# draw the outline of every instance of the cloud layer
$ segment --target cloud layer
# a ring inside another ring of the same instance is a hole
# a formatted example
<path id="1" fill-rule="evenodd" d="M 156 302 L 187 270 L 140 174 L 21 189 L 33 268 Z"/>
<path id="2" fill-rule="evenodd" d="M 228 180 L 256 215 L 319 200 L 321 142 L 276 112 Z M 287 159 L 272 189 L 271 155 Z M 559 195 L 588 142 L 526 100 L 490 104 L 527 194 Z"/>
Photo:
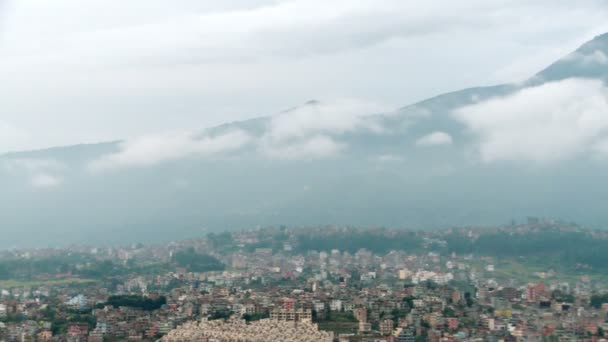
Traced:
<path id="1" fill-rule="evenodd" d="M 271 118 L 266 130 L 258 142 L 258 150 L 261 154 L 271 158 L 296 160 L 301 159 L 314 159 L 332 157 L 348 147 L 345 143 L 335 140 L 344 134 L 364 131 L 378 133 L 382 132 L 384 128 L 370 115 L 377 114 L 387 111 L 388 107 L 378 104 L 349 99 L 343 99 L 327 103 L 312 101 L 303 106 L 292 109 L 276 115 Z"/>
<path id="2" fill-rule="evenodd" d="M 481 0 L 469 0 L 450 4 L 450 11 L 437 11 L 444 3 L 440 1 L 417 2 L 397 0 L 298 0 L 262 1 L 258 7 L 219 11 L 192 11 L 192 7 L 178 4 L 165 7 L 167 17 L 158 16 L 162 6 L 141 16 L 141 5 L 147 2 L 136 1 L 132 4 L 121 4 L 120 10 L 127 20 L 121 22 L 108 16 L 112 7 L 103 2 L 93 1 L 90 10 L 83 9 L 75 0 L 55 1 L 54 6 L 44 6 L 45 10 L 59 14 L 61 9 L 76 12 L 83 17 L 71 27 L 59 22 L 58 27 L 45 32 L 38 31 L 38 27 L 24 27 L 12 20 L 16 32 L 28 38 L 34 38 L 43 33 L 46 39 L 30 41 L 7 39 L 4 44 L 11 49 L 13 57 L 23 63 L 38 63 L 49 61 L 65 65 L 75 64 L 89 66 L 105 63 L 124 65 L 143 62 L 153 64 L 238 62 L 258 58 L 334 53 L 355 48 L 360 49 L 395 38 L 428 35 L 439 31 L 493 26 L 493 16 L 500 13 L 498 9 Z M 21 0 L 14 3 L 16 13 L 31 19 L 32 12 L 39 15 L 39 2 Z M 486 16 L 471 16 L 470 11 L 480 11 Z M 190 11 L 180 11 L 180 7 L 190 9 Z M 50 20 L 41 15 L 39 19 Z"/>
<path id="3" fill-rule="evenodd" d="M 375 120 L 367 115 L 384 111 L 387 107 L 362 101 L 352 100 L 342 100 L 329 103 L 311 102 L 268 118 L 264 132 L 258 137 L 237 128 L 218 135 L 200 135 L 190 132 L 157 134 L 145 135 L 122 143 L 119 151 L 102 157 L 89 163 L 88 168 L 93 172 L 99 172 L 125 168 L 151 166 L 166 162 L 191 158 L 200 158 L 224 155 L 248 146 L 267 158 L 290 160 L 309 160 L 332 157 L 349 147 L 338 139 L 345 134 L 360 131 L 379 132 L 383 129 Z"/>
<path id="4" fill-rule="evenodd" d="M 322 135 L 317 135 L 285 145 L 262 143 L 260 150 L 264 156 L 275 159 L 290 160 L 309 160 L 322 159 L 336 156 L 340 152 L 347 148 L 346 144 L 337 142 L 336 140 L 331 137 Z"/>
<path id="5" fill-rule="evenodd" d="M 27 149 L 70 144 L 131 139 L 149 132 L 208 127 L 227 122 L 255 117 L 313 98 L 365 98 L 397 107 L 445 92 L 476 85 L 513 81 L 532 75 L 596 34 L 608 29 L 606 18 L 608 8 L 603 0 L 580 0 L 574 10 L 570 2 L 562 0 L 523 1 L 519 0 L 491 2 L 480 0 L 445 1 L 363 0 L 237 0 L 233 1 L 91 0 L 59 0 L 43 2 L 35 0 L 5 0 L 0 27 L 1 118 L 26 132 L 32 139 L 13 141 L 9 149 Z M 436 51 L 450 51 L 447 56 Z"/>
<path id="6" fill-rule="evenodd" d="M 604 153 L 608 134 L 608 89 L 601 81 L 584 79 L 568 79 L 563 81 L 549 83 L 539 86 L 522 90 L 511 96 L 496 98 L 459 109 L 454 113 L 454 117 L 464 123 L 479 139 L 479 151 L 481 159 L 485 162 L 504 161 L 525 161 L 543 163 L 560 161 L 588 154 Z"/>
<path id="7" fill-rule="evenodd" d="M 266 135 L 266 137 L 275 141 L 286 141 L 320 133 L 329 134 L 342 134 L 359 130 L 381 130 L 383 127 L 376 126 L 374 121 L 368 117 L 373 114 L 379 114 L 389 110 L 389 107 L 374 103 L 351 99 L 343 99 L 327 103 L 323 103 L 316 101 L 312 101 L 302 106 L 281 113 L 272 117 Z"/>
<path id="8" fill-rule="evenodd" d="M 453 139 L 451 135 L 445 132 L 441 131 L 437 131 L 424 136 L 417 140 L 416 145 L 421 146 L 433 146 L 450 145 L 453 143 Z"/>
<path id="9" fill-rule="evenodd" d="M 251 137 L 245 132 L 237 130 L 215 136 L 198 137 L 195 133 L 180 133 L 149 135 L 125 142 L 121 146 L 119 152 L 105 156 L 89 164 L 89 169 L 94 172 L 105 171 L 124 168 L 150 166 L 165 162 L 189 158 L 206 157 L 237 150 L 251 141 Z"/>
<path id="10" fill-rule="evenodd" d="M 68 171 L 68 167 L 61 162 L 55 160 L 41 159 L 13 158 L 7 158 L 0 161 L 0 169 L 3 169 L 13 175 L 25 175 L 30 186 L 36 189 L 45 189 L 57 187 L 63 183 L 66 171 Z"/>

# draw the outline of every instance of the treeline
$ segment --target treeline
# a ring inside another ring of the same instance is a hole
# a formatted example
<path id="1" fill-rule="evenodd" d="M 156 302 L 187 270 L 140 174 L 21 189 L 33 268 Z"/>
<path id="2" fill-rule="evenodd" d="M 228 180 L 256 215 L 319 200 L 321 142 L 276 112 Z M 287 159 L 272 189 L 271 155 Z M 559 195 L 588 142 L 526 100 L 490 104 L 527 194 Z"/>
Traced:
<path id="1" fill-rule="evenodd" d="M 396 232 L 398 231 L 383 232 L 349 231 L 349 232 L 340 233 L 309 235 L 300 235 L 298 239 L 297 252 L 305 252 L 310 250 L 327 251 L 334 249 L 354 253 L 361 249 L 366 249 L 376 253 L 384 254 L 392 250 L 414 251 L 422 248 L 422 239 L 413 232 Z"/>
<path id="2" fill-rule="evenodd" d="M 159 309 L 167 303 L 166 298 L 167 297 L 161 296 L 157 299 L 153 299 L 145 297 L 134 295 L 117 295 L 113 296 L 110 296 L 105 304 L 115 306 L 113 307 L 118 307 L 122 306 L 127 307 L 138 308 L 147 311 L 153 311 Z"/>
<path id="3" fill-rule="evenodd" d="M 88 255 L 75 253 L 71 254 L 66 254 L 45 257 L 27 258 L 17 257 L 0 260 L 0 280 L 17 279 L 28 279 L 43 274 L 59 274 L 76 271 L 76 265 L 89 264 L 91 268 L 96 266 L 97 262 Z M 89 266 L 82 269 L 85 272 L 89 270 Z"/>
<path id="4" fill-rule="evenodd" d="M 195 251 L 194 248 L 189 248 L 178 252 L 173 255 L 173 260 L 178 266 L 186 268 L 188 271 L 195 272 L 220 271 L 225 270 L 225 265 L 215 257 L 205 254 L 200 254 Z"/>
<path id="5" fill-rule="evenodd" d="M 74 276 L 84 278 L 97 279 L 124 274 L 131 272 L 145 271 L 145 269 L 136 265 L 135 261 L 131 259 L 126 264 L 109 260 L 100 260 L 94 259 L 91 255 L 78 253 L 63 253 L 65 254 L 55 256 L 28 258 L 9 258 L 0 260 L 0 280 L 30 280 L 45 274 L 51 275 L 66 274 L 69 272 Z M 168 269 L 168 265 L 160 264 L 145 267 L 154 267 L 163 269 Z"/>
<path id="6" fill-rule="evenodd" d="M 548 229 L 540 231 L 523 233 L 496 232 L 483 234 L 474 240 L 461 234 L 455 233 L 445 237 L 448 246 L 443 250 L 448 253 L 471 254 L 500 257 L 540 257 L 549 256 L 567 265 L 583 264 L 600 269 L 608 269 L 608 264 L 604 261 L 608 260 L 608 240 L 595 238 L 591 234 L 584 232 L 567 232 Z"/>
<path id="7" fill-rule="evenodd" d="M 102 261 L 96 261 L 90 264 L 86 267 L 82 269 L 77 271 L 78 275 L 82 277 L 89 278 L 103 278 L 111 275 L 113 276 L 123 274 L 127 271 L 127 267 L 121 264 L 108 260 Z"/>
<path id="8" fill-rule="evenodd" d="M 260 313 L 248 314 L 243 314 L 242 317 L 244 319 L 248 322 L 251 322 L 269 318 L 270 316 L 268 312 L 264 312 Z"/>
<path id="9" fill-rule="evenodd" d="M 96 317 L 89 312 L 84 312 L 68 310 L 65 312 L 60 312 L 55 308 L 50 306 L 40 310 L 38 318 L 52 323 L 51 328 L 53 335 L 66 334 L 68 325 L 72 323 L 86 323 L 89 327 L 89 329 L 93 329 L 96 325 L 97 322 Z"/>
<path id="10" fill-rule="evenodd" d="M 207 238 L 216 248 L 220 248 L 230 246 L 232 245 L 234 241 L 233 242 L 232 234 L 228 232 L 224 232 L 220 233 L 211 233 L 207 234 Z"/>
<path id="11" fill-rule="evenodd" d="M 608 270 L 608 239 L 594 237 L 590 232 L 582 231 L 565 231 L 557 229 L 548 228 L 542 230 L 526 232 L 492 231 L 482 232 L 479 236 L 472 238 L 460 231 L 432 236 L 438 241 L 442 240 L 447 243 L 435 243 L 431 245 L 431 249 L 444 254 L 470 254 L 503 258 L 532 257 L 548 257 L 560 264 L 571 267 L 585 265 L 601 270 Z M 319 232 L 298 235 L 295 252 L 304 253 L 310 250 L 327 251 L 334 249 L 354 253 L 361 249 L 367 249 L 375 253 L 384 254 L 392 250 L 400 250 L 408 252 L 418 252 L 424 249 L 422 235 L 414 232 L 382 230 L 376 231 L 348 230 L 348 231 L 325 233 Z"/>
<path id="12" fill-rule="evenodd" d="M 591 304 L 594 308 L 601 308 L 602 304 L 607 303 L 608 303 L 608 293 L 603 293 L 605 294 L 598 294 L 592 295 L 590 300 Z"/>
<path id="13" fill-rule="evenodd" d="M 269 248 L 276 252 L 283 250 L 284 245 L 290 236 L 284 232 L 284 230 L 271 234 L 259 234 L 257 243 L 247 244 L 244 249 L 248 252 L 253 252 L 259 248 Z"/>
<path id="14" fill-rule="evenodd" d="M 457 233 L 450 235 L 445 238 L 450 253 L 454 252 L 462 254 L 468 254 L 473 253 L 477 254 L 503 256 L 521 256 L 536 255 L 561 251 L 565 248 L 570 249 L 580 248 L 582 244 L 592 241 L 594 241 L 591 237 L 584 233 L 574 232 L 566 232 L 555 230 L 543 230 L 543 231 L 524 233 L 494 232 L 483 233 L 477 239 L 473 240 L 467 237 Z"/>

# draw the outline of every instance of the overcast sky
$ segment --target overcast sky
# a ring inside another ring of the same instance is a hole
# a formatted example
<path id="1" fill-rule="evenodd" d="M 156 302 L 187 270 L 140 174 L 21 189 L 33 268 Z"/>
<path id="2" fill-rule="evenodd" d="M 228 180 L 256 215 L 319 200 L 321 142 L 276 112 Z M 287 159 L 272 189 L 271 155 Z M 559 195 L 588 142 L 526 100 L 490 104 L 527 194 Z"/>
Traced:
<path id="1" fill-rule="evenodd" d="M 0 0 L 0 152 L 135 137 L 149 133 L 198 128 L 274 113 L 312 99 L 331 101 L 347 99 L 376 104 L 378 108 L 395 108 L 444 92 L 472 86 L 519 81 L 533 74 L 598 34 L 608 31 L 608 2 L 604 0 L 547 0 L 462 0 L 458 1 L 360 0 L 49 0 Z"/>

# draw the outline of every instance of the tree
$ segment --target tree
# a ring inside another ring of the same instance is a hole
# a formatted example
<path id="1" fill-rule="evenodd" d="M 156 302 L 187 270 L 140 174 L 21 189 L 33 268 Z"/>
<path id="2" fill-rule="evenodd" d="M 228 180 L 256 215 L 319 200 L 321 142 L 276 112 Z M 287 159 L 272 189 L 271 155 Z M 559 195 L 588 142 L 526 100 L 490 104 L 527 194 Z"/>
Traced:
<path id="1" fill-rule="evenodd" d="M 121 306 L 137 308 L 147 311 L 153 311 L 159 309 L 166 304 L 166 297 L 162 296 L 155 300 L 150 298 L 133 295 L 118 295 L 114 296 L 110 296 L 107 301 L 105 305 L 111 305 L 115 307 L 119 307 Z"/>
<path id="2" fill-rule="evenodd" d="M 194 248 L 188 248 L 188 249 L 177 252 L 173 257 L 174 262 L 180 267 L 184 267 L 193 272 L 221 271 L 225 269 L 225 265 L 220 262 L 219 260 L 212 256 L 205 254 L 199 254 L 195 252 Z"/>

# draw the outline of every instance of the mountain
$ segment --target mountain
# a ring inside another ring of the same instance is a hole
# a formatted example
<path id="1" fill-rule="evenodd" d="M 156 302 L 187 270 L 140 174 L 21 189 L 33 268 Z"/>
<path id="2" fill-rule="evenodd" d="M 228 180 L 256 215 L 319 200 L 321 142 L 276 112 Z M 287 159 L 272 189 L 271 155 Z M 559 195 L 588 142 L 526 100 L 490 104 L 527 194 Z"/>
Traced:
<path id="1" fill-rule="evenodd" d="M 558 218 L 603 228 L 608 221 L 608 189 L 604 181 L 608 166 L 603 157 L 608 155 L 608 33 L 592 40 L 523 83 L 467 89 L 442 95 L 389 112 L 359 102 L 325 103 L 315 100 L 272 116 L 231 123 L 193 133 L 167 134 L 126 141 L 54 148 L 46 150 L 13 153 L 0 156 L 0 224 L 3 234 L 0 247 L 49 245 L 79 243 L 150 242 L 199 236 L 210 231 L 282 224 L 306 226 L 327 224 L 432 228 L 444 226 L 504 223 L 531 215 Z"/>
<path id="2" fill-rule="evenodd" d="M 608 79 L 608 33 L 596 37 L 591 41 L 587 42 L 577 50 L 568 56 L 554 63 L 539 73 L 537 77 L 541 82 L 556 81 L 574 77 L 580 77 Z"/>

